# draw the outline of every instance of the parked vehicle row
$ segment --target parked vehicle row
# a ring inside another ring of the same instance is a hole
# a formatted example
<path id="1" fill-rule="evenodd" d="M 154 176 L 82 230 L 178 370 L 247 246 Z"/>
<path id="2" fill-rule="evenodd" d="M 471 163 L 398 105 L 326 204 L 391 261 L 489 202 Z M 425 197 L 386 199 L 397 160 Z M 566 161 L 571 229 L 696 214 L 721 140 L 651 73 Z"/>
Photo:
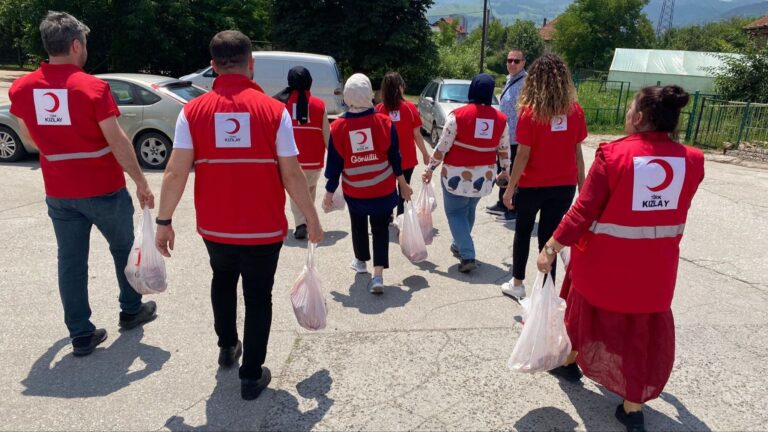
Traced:
<path id="1" fill-rule="evenodd" d="M 176 119 L 184 104 L 210 90 L 216 75 L 210 66 L 178 79 L 155 75 L 137 74 L 102 74 L 96 76 L 108 82 L 121 113 L 118 121 L 134 145 L 138 160 L 143 167 L 151 169 L 164 169 L 172 150 Z M 324 100 L 330 119 L 345 111 L 342 76 L 335 60 L 329 56 L 303 53 L 264 51 L 252 52 L 255 61 L 253 78 L 264 90 L 266 94 L 274 95 L 287 86 L 287 71 L 298 65 L 306 67 L 313 76 L 312 94 Z M 423 132 L 429 135 L 433 147 L 437 144 L 448 113 L 468 103 L 469 80 L 444 79 L 440 78 L 430 82 L 421 93 L 417 106 L 423 125 Z M 38 151 L 31 142 L 21 142 L 18 121 L 9 113 L 10 105 L 0 106 L 0 162 L 13 162 Z M 494 97 L 493 104 L 498 110 L 498 100 Z"/>

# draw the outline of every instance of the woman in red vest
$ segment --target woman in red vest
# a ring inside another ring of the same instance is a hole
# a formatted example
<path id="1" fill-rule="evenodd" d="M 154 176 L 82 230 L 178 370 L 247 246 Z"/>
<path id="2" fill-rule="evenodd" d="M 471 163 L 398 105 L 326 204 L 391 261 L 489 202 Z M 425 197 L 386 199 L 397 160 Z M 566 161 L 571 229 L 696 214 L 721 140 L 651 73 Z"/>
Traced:
<path id="1" fill-rule="evenodd" d="M 507 118 L 505 114 L 491 106 L 495 84 L 494 78 L 486 74 L 479 74 L 472 79 L 468 92 L 468 104 L 451 112 L 447 117 L 442 134 L 429 164 L 422 177 L 423 181 L 429 183 L 435 170 L 443 163 L 440 178 L 443 189 L 443 197 L 444 207 L 453 239 L 450 248 L 454 256 L 460 259 L 458 271 L 466 274 L 476 268 L 476 256 L 474 244 L 471 234 L 474 227 L 476 208 L 481 197 L 489 195 L 492 191 L 497 169 L 496 162 L 498 157 L 502 170 L 499 179 L 507 180 L 510 159 Z"/>
<path id="2" fill-rule="evenodd" d="M 526 295 L 524 281 L 532 234 L 538 213 L 539 217 L 537 234 L 539 251 L 544 245 L 545 240 L 549 238 L 571 205 L 578 185 L 580 187 L 584 179 L 584 163 L 581 150 L 581 142 L 588 136 L 584 114 L 581 107 L 576 101 L 576 92 L 568 66 L 555 54 L 544 54 L 532 64 L 518 100 L 520 114 L 516 130 L 516 140 L 519 145 L 510 177 L 511 186 L 506 189 L 503 199 L 508 208 L 517 210 L 513 248 L 513 279 L 501 286 L 503 294 L 519 299 Z M 514 207 L 511 201 L 516 188 L 518 193 Z"/>
<path id="3" fill-rule="evenodd" d="M 310 94 L 312 79 L 310 71 L 301 66 L 296 66 L 289 70 L 287 78 L 288 86 L 274 97 L 286 104 L 286 108 L 292 119 L 294 136 L 299 152 L 298 159 L 307 180 L 311 197 L 314 203 L 316 195 L 317 184 L 324 166 L 325 153 L 330 133 L 329 124 L 323 100 Z M 307 220 L 295 202 L 291 198 L 290 202 L 295 224 L 294 239 L 307 239 Z"/>
<path id="4" fill-rule="evenodd" d="M 414 170 L 418 163 L 416 148 L 420 151 L 424 164 L 428 164 L 430 156 L 426 148 L 420 131 L 422 124 L 418 111 L 415 105 L 405 100 L 403 96 L 405 83 L 401 76 L 396 72 L 389 72 L 383 77 L 381 85 L 381 92 L 382 102 L 376 106 L 376 111 L 389 116 L 396 128 L 399 142 L 404 177 L 409 184 Z M 404 200 L 401 195 L 397 208 L 397 214 L 403 214 L 404 210 L 403 204 Z"/>
<path id="5" fill-rule="evenodd" d="M 389 266 L 388 256 L 389 242 L 389 219 L 398 201 L 397 186 L 405 200 L 409 200 L 413 192 L 403 176 L 397 133 L 389 116 L 375 112 L 373 104 L 373 91 L 368 77 L 359 73 L 351 76 L 344 85 L 344 100 L 349 109 L 331 125 L 331 137 L 329 142 L 325 176 L 327 180 L 323 208 L 327 211 L 331 208 L 333 195 L 340 182 L 349 211 L 351 223 L 351 234 L 355 258 L 350 267 L 358 273 L 368 273 L 367 263 L 371 258 L 368 235 L 369 219 L 373 241 L 373 256 L 374 274 L 370 286 L 370 293 L 381 294 L 384 286 L 383 270 Z"/>
<path id="6" fill-rule="evenodd" d="M 624 398 L 624 403 L 617 407 L 615 415 L 630 431 L 644 431 L 642 404 L 660 395 L 672 371 L 675 346 L 674 322 L 671 307 L 679 258 L 679 247 L 691 202 L 704 175 L 704 160 L 702 151 L 678 143 L 673 139 L 681 110 L 689 100 L 688 94 L 677 86 L 643 88 L 635 97 L 626 116 L 625 126 L 628 137 L 601 145 L 596 153 L 595 160 L 577 201 L 565 217 L 537 259 L 537 266 L 541 272 L 549 272 L 557 254 L 564 246 L 572 246 L 572 256 L 563 292 L 567 297 L 566 327 L 574 349 L 564 366 L 551 371 L 554 375 L 576 382 L 584 374 Z"/>

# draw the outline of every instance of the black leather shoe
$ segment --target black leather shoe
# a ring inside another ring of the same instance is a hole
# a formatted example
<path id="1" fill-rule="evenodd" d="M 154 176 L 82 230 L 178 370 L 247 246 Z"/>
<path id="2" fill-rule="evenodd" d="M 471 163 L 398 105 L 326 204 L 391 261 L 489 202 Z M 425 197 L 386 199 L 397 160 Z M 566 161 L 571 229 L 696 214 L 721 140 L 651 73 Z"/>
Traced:
<path id="1" fill-rule="evenodd" d="M 296 227 L 294 233 L 294 238 L 297 239 L 306 239 L 307 237 L 307 225 L 305 224 L 301 224 Z"/>
<path id="2" fill-rule="evenodd" d="M 477 268 L 477 265 L 475 259 L 462 259 L 461 262 L 458 267 L 458 271 L 463 273 L 467 273 Z"/>
<path id="3" fill-rule="evenodd" d="M 107 339 L 107 331 L 104 329 L 96 329 L 93 334 L 87 336 L 77 337 L 72 340 L 73 350 L 73 355 L 79 357 L 86 356 L 92 353 L 98 345 L 99 345 Z"/>
<path id="4" fill-rule="evenodd" d="M 226 368 L 230 368 L 235 364 L 242 354 L 242 344 L 239 340 L 236 345 L 231 347 L 220 348 L 218 363 L 221 367 Z"/>
<path id="5" fill-rule="evenodd" d="M 580 381 L 583 375 L 580 369 L 576 363 L 573 363 L 566 366 L 561 366 L 551 370 L 548 373 L 558 378 L 561 378 L 569 382 L 576 382 Z"/>
<path id="6" fill-rule="evenodd" d="M 618 405 L 615 414 L 616 419 L 623 424 L 626 428 L 627 432 L 646 432 L 644 421 L 644 415 L 642 411 L 638 412 L 626 413 L 624 409 L 623 403 Z"/>
<path id="7" fill-rule="evenodd" d="M 246 379 L 241 379 L 241 397 L 245 400 L 255 400 L 269 384 L 271 381 L 271 373 L 268 368 L 262 366 L 262 375 L 258 380 Z"/>
<path id="8" fill-rule="evenodd" d="M 132 314 L 128 314 L 124 312 L 120 312 L 119 327 L 124 330 L 129 330 L 152 321 L 156 318 L 156 311 L 157 307 L 155 301 L 149 301 L 142 304 L 138 313 Z"/>
<path id="9" fill-rule="evenodd" d="M 454 257 L 459 258 L 460 258 L 460 253 L 458 249 L 452 244 L 451 246 L 450 244 L 450 250 Z"/>

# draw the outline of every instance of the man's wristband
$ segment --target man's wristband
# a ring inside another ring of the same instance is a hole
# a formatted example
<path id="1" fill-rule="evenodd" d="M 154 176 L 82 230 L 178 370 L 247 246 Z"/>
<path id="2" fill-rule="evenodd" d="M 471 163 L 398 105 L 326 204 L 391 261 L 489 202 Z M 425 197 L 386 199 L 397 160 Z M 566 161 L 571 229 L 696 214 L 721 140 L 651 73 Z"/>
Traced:
<path id="1" fill-rule="evenodd" d="M 156 218 L 156 221 L 155 221 L 157 225 L 166 226 L 171 225 L 172 221 L 172 219 L 164 219 Z"/>

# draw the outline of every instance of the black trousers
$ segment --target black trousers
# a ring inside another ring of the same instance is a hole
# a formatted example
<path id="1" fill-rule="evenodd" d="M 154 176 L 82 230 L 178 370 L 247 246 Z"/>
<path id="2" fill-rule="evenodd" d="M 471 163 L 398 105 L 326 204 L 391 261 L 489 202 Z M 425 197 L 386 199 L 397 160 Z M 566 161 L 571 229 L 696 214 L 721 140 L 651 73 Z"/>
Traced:
<path id="1" fill-rule="evenodd" d="M 517 196 L 516 205 L 517 215 L 513 247 L 513 277 L 520 280 L 525 280 L 525 270 L 529 255 L 530 241 L 537 213 L 541 212 L 537 233 L 539 249 L 541 251 L 558 226 L 570 207 L 575 195 L 576 186 L 556 186 L 552 187 L 530 188 L 520 187 Z M 552 269 L 552 276 L 555 277 L 557 260 L 555 260 Z"/>
<path id="2" fill-rule="evenodd" d="M 515 161 L 518 145 L 510 145 L 510 173 Z M 499 187 L 498 200 L 497 205 L 504 207 L 503 196 L 506 190 L 506 187 Z M 499 161 L 497 157 L 497 174 L 500 174 L 502 171 L 502 169 Z M 513 203 L 516 198 L 513 197 Z"/>
<path id="3" fill-rule="evenodd" d="M 231 347 L 236 345 L 238 340 L 237 323 L 237 289 L 238 279 L 242 276 L 243 293 L 245 306 L 245 315 L 242 364 L 238 373 L 241 379 L 260 379 L 262 371 L 261 367 L 265 361 L 272 320 L 272 290 L 282 242 L 265 245 L 237 245 L 225 244 L 204 240 L 209 254 L 213 276 L 211 286 L 211 296 L 214 318 L 214 326 L 218 339 L 218 347 Z"/>
<path id="4" fill-rule="evenodd" d="M 385 268 L 389 267 L 388 255 L 389 243 L 389 218 L 392 213 L 387 213 L 379 215 L 368 215 L 353 213 L 350 210 L 351 229 L 351 233 L 355 258 L 361 261 L 369 261 L 371 258 L 369 247 L 368 230 L 368 221 L 370 217 L 371 232 L 373 239 L 373 262 L 374 266 L 381 266 Z"/>
<path id="5" fill-rule="evenodd" d="M 404 200 L 401 195 L 399 186 L 398 184 L 398 189 L 399 199 L 397 207 L 397 215 L 404 214 Z M 411 179 L 415 168 L 408 169 L 404 169 L 403 172 L 404 177 L 407 183 L 410 185 Z"/>

